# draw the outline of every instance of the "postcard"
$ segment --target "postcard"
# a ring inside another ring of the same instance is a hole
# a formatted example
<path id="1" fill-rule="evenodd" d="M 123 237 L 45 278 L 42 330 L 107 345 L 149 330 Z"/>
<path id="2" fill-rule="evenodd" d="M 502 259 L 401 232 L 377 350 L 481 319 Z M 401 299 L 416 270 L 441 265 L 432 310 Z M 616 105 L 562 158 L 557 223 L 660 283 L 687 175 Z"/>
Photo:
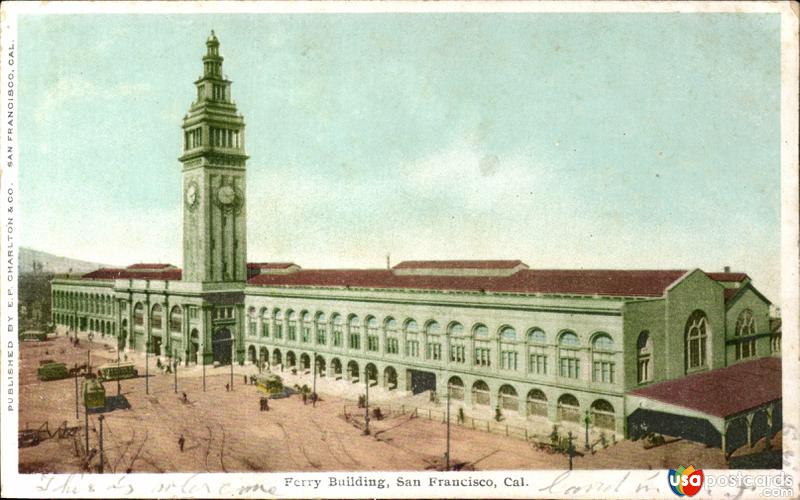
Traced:
<path id="1" fill-rule="evenodd" d="M 800 491 L 800 352 L 798 346 L 798 23 L 797 3 L 697 2 L 3 2 L 2 61 L 3 327 L 2 497 L 30 498 L 796 498 Z"/>

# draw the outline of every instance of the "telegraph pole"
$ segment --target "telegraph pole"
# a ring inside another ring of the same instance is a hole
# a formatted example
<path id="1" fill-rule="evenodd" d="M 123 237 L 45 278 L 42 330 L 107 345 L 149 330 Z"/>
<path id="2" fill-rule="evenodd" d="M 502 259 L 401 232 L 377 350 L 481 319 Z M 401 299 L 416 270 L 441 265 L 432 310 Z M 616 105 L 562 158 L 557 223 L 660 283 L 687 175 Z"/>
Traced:
<path id="1" fill-rule="evenodd" d="M 178 390 L 177 387 L 177 380 L 178 364 L 179 366 L 177 355 L 177 351 L 174 351 L 173 359 L 174 371 L 174 391 L 177 395 Z"/>
<path id="2" fill-rule="evenodd" d="M 235 344 L 232 332 L 231 335 L 231 360 L 230 383 L 230 388 L 232 392 L 233 390 L 233 379 L 235 352 Z"/>
<path id="3" fill-rule="evenodd" d="M 100 463 L 100 474 L 104 473 L 104 455 L 103 432 L 103 427 L 104 415 L 99 415 L 99 441 Z"/>
<path id="4" fill-rule="evenodd" d="M 447 420 L 446 441 L 446 451 L 445 455 L 446 463 L 446 468 L 445 470 L 449 471 L 450 469 L 450 413 L 450 388 L 448 383 L 447 392 L 447 405 L 446 416 Z"/>
<path id="5" fill-rule="evenodd" d="M 149 355 L 150 343 L 149 341 L 150 340 L 146 341 L 146 349 L 145 353 L 146 361 L 145 373 L 146 381 L 146 394 L 150 395 L 149 394 Z"/>
<path id="6" fill-rule="evenodd" d="M 202 370 L 202 374 L 203 392 L 206 392 L 206 372 L 205 363 L 204 352 L 201 356 Z"/>
<path id="7" fill-rule="evenodd" d="M 365 368 L 366 394 L 365 397 L 365 428 L 364 435 L 370 435 L 369 427 L 369 423 L 370 419 L 369 414 L 369 373 L 366 367 Z"/>
<path id="8" fill-rule="evenodd" d="M 316 351 L 313 354 L 313 371 L 312 394 L 312 407 L 315 407 L 316 399 L 317 399 L 316 392 L 316 377 L 317 363 L 318 361 Z"/>
<path id="9" fill-rule="evenodd" d="M 75 408 L 76 420 L 79 419 L 79 398 L 78 377 L 78 373 L 77 364 L 75 364 Z"/>
<path id="10" fill-rule="evenodd" d="M 85 449 L 87 458 L 88 460 L 89 448 L 89 433 L 88 420 L 89 422 L 88 415 L 88 407 L 85 403 L 84 407 L 85 419 Z"/>

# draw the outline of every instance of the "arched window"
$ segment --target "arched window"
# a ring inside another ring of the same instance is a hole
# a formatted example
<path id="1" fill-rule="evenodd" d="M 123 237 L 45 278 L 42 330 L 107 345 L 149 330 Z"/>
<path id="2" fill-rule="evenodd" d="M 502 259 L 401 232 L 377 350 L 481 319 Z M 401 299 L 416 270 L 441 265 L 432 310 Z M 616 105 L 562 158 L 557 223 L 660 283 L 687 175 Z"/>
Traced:
<path id="1" fill-rule="evenodd" d="M 503 409 L 513 411 L 519 411 L 519 406 L 518 395 L 516 389 L 510 385 L 506 384 L 501 386 L 498 393 L 498 405 Z"/>
<path id="2" fill-rule="evenodd" d="M 706 314 L 700 310 L 695 310 L 689 317 L 686 323 L 685 330 L 685 335 L 686 369 L 691 370 L 707 368 L 707 344 L 710 331 Z"/>
<path id="3" fill-rule="evenodd" d="M 270 325 L 269 327 L 270 320 L 267 308 L 262 308 L 260 312 L 261 322 L 261 337 L 268 337 L 269 335 Z"/>
<path id="4" fill-rule="evenodd" d="M 399 341 L 397 337 L 398 323 L 393 317 L 387 317 L 384 321 L 384 326 L 386 334 L 386 341 L 385 350 L 387 354 L 393 354 L 395 355 L 399 353 Z"/>
<path id="5" fill-rule="evenodd" d="M 274 333 L 274 337 L 277 339 L 281 339 L 283 335 L 283 324 L 282 313 L 281 309 L 277 308 L 273 310 Z"/>
<path id="6" fill-rule="evenodd" d="M 287 340 L 291 341 L 295 341 L 297 338 L 297 316 L 294 310 L 287 310 Z"/>
<path id="7" fill-rule="evenodd" d="M 144 308 L 143 303 L 139 302 L 135 304 L 134 309 L 133 320 L 135 329 L 141 329 L 144 324 Z"/>
<path id="8" fill-rule="evenodd" d="M 466 363 L 466 352 L 465 339 L 463 338 L 464 328 L 462 324 L 457 322 L 454 322 L 449 325 L 448 330 L 450 337 L 450 350 L 449 354 L 450 362 L 455 363 Z"/>
<path id="9" fill-rule="evenodd" d="M 434 361 L 438 361 L 442 360 L 441 343 L 439 339 L 439 335 L 441 332 L 441 328 L 438 322 L 434 321 L 431 321 L 427 323 L 425 330 L 427 335 L 426 344 L 426 359 Z"/>
<path id="10" fill-rule="evenodd" d="M 491 367 L 491 344 L 488 339 L 489 333 L 489 329 L 483 324 L 479 323 L 473 326 L 472 330 L 474 338 L 474 358 L 475 366 L 484 367 Z"/>
<path id="11" fill-rule="evenodd" d="M 323 312 L 318 312 L 315 317 L 316 335 L 316 342 L 321 345 L 325 345 L 327 340 L 327 318 Z"/>
<path id="12" fill-rule="evenodd" d="M 599 333 L 594 336 L 592 344 L 592 352 L 593 380 L 596 382 L 613 384 L 615 380 L 614 343 L 612 339 L 607 333 Z"/>
<path id="13" fill-rule="evenodd" d="M 406 341 L 406 355 L 410 357 L 419 357 L 419 325 L 414 319 L 407 319 L 405 323 Z"/>
<path id="14" fill-rule="evenodd" d="M 576 379 L 580 377 L 580 362 L 578 350 L 580 346 L 580 342 L 578 337 L 574 332 L 566 331 L 559 336 L 559 375 L 563 377 Z"/>
<path id="15" fill-rule="evenodd" d="M 256 336 L 257 332 L 257 320 L 256 311 L 255 307 L 250 307 L 248 310 L 247 317 L 248 325 L 247 327 L 248 335 L 252 336 Z"/>
<path id="16" fill-rule="evenodd" d="M 334 347 L 342 347 L 343 343 L 342 340 L 342 336 L 343 324 L 341 315 L 335 313 L 331 315 L 332 341 Z"/>
<path id="17" fill-rule="evenodd" d="M 499 331 L 501 340 L 506 341 L 513 341 L 517 340 L 517 334 L 515 329 L 509 326 L 505 326 Z"/>
<path id="18" fill-rule="evenodd" d="M 311 314 L 307 311 L 303 311 L 300 318 L 301 322 L 301 341 L 305 343 L 311 342 Z"/>
<path id="19" fill-rule="evenodd" d="M 544 331 L 539 328 L 532 328 L 527 332 L 528 348 L 528 367 L 529 373 L 543 375 L 548 374 L 548 356 L 546 344 L 546 336 Z"/>
<path id="20" fill-rule="evenodd" d="M 451 399 L 459 401 L 464 401 L 464 384 L 461 378 L 457 376 L 452 376 L 448 381 L 448 388 L 449 394 Z"/>
<path id="21" fill-rule="evenodd" d="M 371 316 L 367 318 L 367 350 L 373 352 L 379 352 L 379 323 L 375 317 Z"/>
<path id="22" fill-rule="evenodd" d="M 640 332 L 637 342 L 637 379 L 640 384 L 649 382 L 653 380 L 652 360 L 651 362 L 653 348 L 651 336 L 647 330 Z"/>
<path id="23" fill-rule="evenodd" d="M 178 306 L 175 306 L 171 309 L 169 322 L 170 326 L 170 333 L 182 333 L 182 308 Z"/>
<path id="24" fill-rule="evenodd" d="M 738 337 L 735 346 L 735 352 L 736 360 L 744 359 L 752 357 L 756 355 L 756 338 L 741 338 L 754 335 L 756 332 L 756 327 L 755 318 L 751 309 L 744 309 L 738 316 L 735 329 L 735 336 Z"/>
<path id="25" fill-rule="evenodd" d="M 163 326 L 162 319 L 162 308 L 160 304 L 155 304 L 151 310 L 151 319 L 150 317 L 151 328 L 155 330 L 161 330 Z"/>
<path id="26" fill-rule="evenodd" d="M 360 321 L 357 315 L 352 315 L 348 322 L 349 339 L 348 348 L 357 350 L 360 349 Z"/>
<path id="27" fill-rule="evenodd" d="M 546 335 L 544 331 L 539 328 L 533 328 L 528 331 L 527 338 L 529 343 L 540 344 L 546 344 Z"/>

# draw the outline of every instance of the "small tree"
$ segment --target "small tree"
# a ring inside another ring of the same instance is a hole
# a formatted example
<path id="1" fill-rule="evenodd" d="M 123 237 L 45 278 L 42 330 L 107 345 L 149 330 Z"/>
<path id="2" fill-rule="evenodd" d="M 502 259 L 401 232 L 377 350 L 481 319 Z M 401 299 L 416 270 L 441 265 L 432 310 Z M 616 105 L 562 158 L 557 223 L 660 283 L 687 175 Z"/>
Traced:
<path id="1" fill-rule="evenodd" d="M 497 422 L 501 421 L 503 418 L 502 412 L 499 406 L 498 405 L 495 409 L 495 417 L 494 417 Z"/>
<path id="2" fill-rule="evenodd" d="M 458 412 L 458 422 L 462 424 L 464 423 L 465 419 L 465 415 L 463 407 L 459 407 Z"/>

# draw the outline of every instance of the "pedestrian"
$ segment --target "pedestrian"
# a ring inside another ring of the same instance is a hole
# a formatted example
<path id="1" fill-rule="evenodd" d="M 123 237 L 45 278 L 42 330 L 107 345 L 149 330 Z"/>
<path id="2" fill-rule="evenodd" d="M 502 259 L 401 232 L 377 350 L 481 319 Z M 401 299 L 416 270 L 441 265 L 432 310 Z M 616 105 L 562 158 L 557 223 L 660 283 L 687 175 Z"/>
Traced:
<path id="1" fill-rule="evenodd" d="M 182 452 L 184 451 L 185 439 L 183 434 L 181 434 L 178 440 L 178 443 L 180 451 Z"/>
<path id="2" fill-rule="evenodd" d="M 247 385 L 248 383 L 248 379 L 246 375 L 243 376 L 244 381 L 244 385 Z"/>
<path id="3" fill-rule="evenodd" d="M 226 392 L 229 392 L 230 391 L 230 387 L 229 383 L 227 383 L 225 384 Z"/>
<path id="4" fill-rule="evenodd" d="M 188 403 L 188 398 L 186 393 L 184 391 L 182 394 L 182 399 L 184 403 Z"/>
<path id="5" fill-rule="evenodd" d="M 302 394 L 302 396 L 303 404 L 306 405 L 307 403 L 307 395 L 304 391 Z"/>

